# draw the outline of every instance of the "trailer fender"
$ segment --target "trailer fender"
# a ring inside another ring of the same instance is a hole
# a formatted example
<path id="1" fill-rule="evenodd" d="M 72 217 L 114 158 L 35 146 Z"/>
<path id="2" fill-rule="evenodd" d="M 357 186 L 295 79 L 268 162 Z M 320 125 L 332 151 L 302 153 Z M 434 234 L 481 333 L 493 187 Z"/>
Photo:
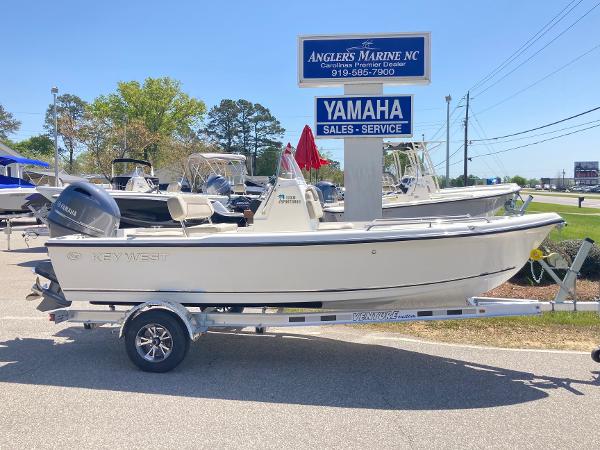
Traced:
<path id="1" fill-rule="evenodd" d="M 169 312 L 181 321 L 188 333 L 190 340 L 194 341 L 200 336 L 199 327 L 197 321 L 191 312 L 186 308 L 180 304 L 167 301 L 150 301 L 138 305 L 131 309 L 123 319 L 119 332 L 119 338 L 123 338 L 126 328 L 132 319 L 145 312 L 151 310 L 161 309 Z"/>

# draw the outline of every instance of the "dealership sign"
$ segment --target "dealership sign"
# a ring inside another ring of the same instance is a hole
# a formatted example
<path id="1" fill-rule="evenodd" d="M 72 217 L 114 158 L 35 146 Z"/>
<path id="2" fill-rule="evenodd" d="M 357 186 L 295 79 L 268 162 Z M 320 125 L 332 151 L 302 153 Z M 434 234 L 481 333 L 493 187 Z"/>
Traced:
<path id="1" fill-rule="evenodd" d="M 412 106 L 413 100 L 412 95 L 373 95 L 369 96 L 339 96 L 315 97 L 315 122 L 316 137 L 321 138 L 383 137 L 391 138 L 395 137 L 399 138 L 412 137 Z"/>
<path id="2" fill-rule="evenodd" d="M 298 81 L 300 87 L 333 86 L 356 83 L 415 84 L 428 84 L 430 80 L 430 33 L 390 33 L 388 34 L 362 35 L 308 36 L 300 36 L 298 40 Z"/>

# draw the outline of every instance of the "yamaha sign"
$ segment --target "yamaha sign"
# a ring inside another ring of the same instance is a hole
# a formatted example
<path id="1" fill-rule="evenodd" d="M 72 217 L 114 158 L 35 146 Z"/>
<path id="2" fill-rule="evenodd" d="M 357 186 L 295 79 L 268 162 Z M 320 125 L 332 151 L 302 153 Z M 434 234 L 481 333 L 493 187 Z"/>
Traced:
<path id="1" fill-rule="evenodd" d="M 379 137 L 394 138 L 412 137 L 412 95 L 379 95 L 375 96 L 341 96 L 315 97 L 315 134 L 317 138 Z"/>
<path id="2" fill-rule="evenodd" d="M 430 80 L 430 33 L 389 33 L 388 34 L 366 35 L 300 36 L 298 40 L 298 82 L 300 87 L 337 86 L 354 83 L 417 84 L 428 84 Z"/>

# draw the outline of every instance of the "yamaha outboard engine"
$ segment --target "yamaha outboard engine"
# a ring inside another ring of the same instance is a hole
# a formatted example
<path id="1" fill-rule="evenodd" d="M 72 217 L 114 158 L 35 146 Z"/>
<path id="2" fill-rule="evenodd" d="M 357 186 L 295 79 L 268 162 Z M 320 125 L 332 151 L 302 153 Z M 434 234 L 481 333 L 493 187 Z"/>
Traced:
<path id="1" fill-rule="evenodd" d="M 208 177 L 204 190 L 205 193 L 211 195 L 224 195 L 229 196 L 232 190 L 231 186 L 227 179 L 222 176 L 213 174 Z"/>
<path id="2" fill-rule="evenodd" d="M 114 199 L 102 188 L 93 184 L 84 182 L 77 182 L 66 187 L 52 206 L 47 218 L 48 222 L 49 233 L 51 238 L 75 234 L 81 234 L 94 237 L 107 237 L 114 236 L 119 227 L 120 219 L 120 211 Z M 36 274 L 48 280 L 49 284 L 43 285 L 38 277 L 32 289 L 32 293 L 27 296 L 28 300 L 42 299 L 37 309 L 41 311 L 49 311 L 67 307 L 71 304 L 64 296 L 50 259 L 38 263 L 34 269 Z"/>
<path id="3" fill-rule="evenodd" d="M 322 194 L 322 203 L 333 203 L 338 201 L 338 191 L 336 186 L 332 183 L 328 181 L 318 181 L 315 186 Z"/>
<path id="4" fill-rule="evenodd" d="M 107 237 L 115 235 L 120 223 L 120 211 L 114 199 L 102 188 L 94 184 L 83 182 L 76 182 L 65 188 L 53 205 L 48 217 L 49 234 L 50 238 L 74 234 L 82 234 L 95 237 Z"/>

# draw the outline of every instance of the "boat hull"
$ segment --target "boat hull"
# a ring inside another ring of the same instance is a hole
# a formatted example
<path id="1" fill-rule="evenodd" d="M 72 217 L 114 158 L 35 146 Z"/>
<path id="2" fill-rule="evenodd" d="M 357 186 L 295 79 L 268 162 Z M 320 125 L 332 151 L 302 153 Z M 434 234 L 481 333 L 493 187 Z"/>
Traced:
<path id="1" fill-rule="evenodd" d="M 468 297 L 479 295 L 509 279 L 526 263 L 531 249 L 538 246 L 557 222 L 555 214 L 554 219 L 535 222 L 506 217 L 516 223 L 510 229 L 487 226 L 481 228 L 465 225 L 463 231 L 445 231 L 435 234 L 419 229 L 408 234 L 386 231 L 318 232 L 318 241 L 308 233 L 281 233 L 277 239 L 266 241 L 264 236 L 241 232 L 220 236 L 216 235 L 200 238 L 127 239 L 59 238 L 48 242 L 48 250 L 66 300 L 112 304 L 132 304 L 155 300 L 168 300 L 188 305 L 247 305 L 260 306 L 291 305 L 343 309 L 371 307 L 429 307 L 463 305 Z M 235 270 L 235 261 L 245 261 L 243 269 Z"/>
<path id="2" fill-rule="evenodd" d="M 453 195 L 446 195 L 442 189 L 442 194 L 434 198 L 426 200 L 384 204 L 382 208 L 382 217 L 387 218 L 401 218 L 468 215 L 472 217 L 487 217 L 492 216 L 509 201 L 518 190 L 493 190 L 476 192 L 461 196 L 459 190 Z M 329 222 L 344 222 L 344 207 L 325 207 L 323 220 Z"/>
<path id="3" fill-rule="evenodd" d="M 24 206 L 27 201 L 27 197 L 36 193 L 36 189 L 27 187 L 25 188 L 9 188 L 0 190 L 0 214 L 16 214 L 30 211 Z"/>

